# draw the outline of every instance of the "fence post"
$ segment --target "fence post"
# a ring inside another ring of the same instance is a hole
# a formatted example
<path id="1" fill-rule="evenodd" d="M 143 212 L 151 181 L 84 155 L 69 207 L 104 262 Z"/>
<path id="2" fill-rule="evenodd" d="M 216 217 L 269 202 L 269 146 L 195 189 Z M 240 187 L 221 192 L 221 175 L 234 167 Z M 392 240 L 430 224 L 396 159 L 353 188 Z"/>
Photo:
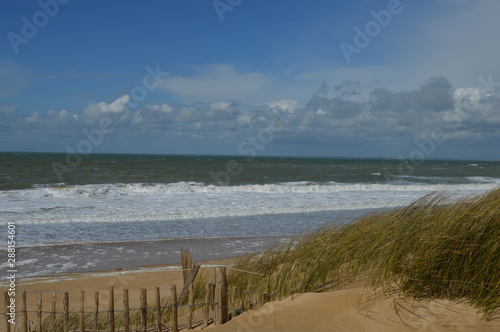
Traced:
<path id="1" fill-rule="evenodd" d="M 238 299 L 237 301 L 238 288 L 237 286 L 233 286 L 232 290 L 231 299 L 231 306 L 233 310 L 231 313 L 231 319 L 237 316 L 238 314 Z"/>
<path id="2" fill-rule="evenodd" d="M 212 291 L 213 289 L 212 284 L 211 282 L 207 282 L 206 287 L 205 299 L 204 314 L 204 318 L 203 327 L 207 327 L 208 325 L 210 308 L 210 304 L 212 296 Z"/>
<path id="3" fill-rule="evenodd" d="M 69 293 L 64 291 L 63 302 L 64 319 L 63 328 L 64 332 L 68 332 L 69 330 Z"/>
<path id="4" fill-rule="evenodd" d="M 85 332 L 85 312 L 84 308 L 85 302 L 85 291 L 83 290 L 81 290 L 80 303 L 80 313 L 79 326 L 80 332 Z"/>
<path id="5" fill-rule="evenodd" d="M 210 302 L 211 304 L 211 309 L 214 323 L 215 321 L 215 301 L 215 292 L 216 288 L 215 279 L 215 267 L 214 269 L 214 282 L 212 283 L 210 283 L 212 289 L 211 290 L 210 295 L 211 293 L 211 298 Z"/>
<path id="6" fill-rule="evenodd" d="M 124 326 L 125 332 L 130 332 L 130 317 L 129 298 L 129 294 L 128 289 L 123 289 L 123 299 L 124 319 Z"/>
<path id="7" fill-rule="evenodd" d="M 156 287 L 156 302 L 157 320 L 156 318 L 157 324 L 157 332 L 162 332 L 162 310 L 161 303 L 160 288 L 158 287 Z"/>
<path id="8" fill-rule="evenodd" d="M 109 305 L 108 320 L 110 332 L 115 332 L 115 324 L 114 305 L 114 287 L 112 286 L 110 287 L 109 288 Z"/>
<path id="9" fill-rule="evenodd" d="M 6 314 L 9 313 L 9 309 L 8 307 L 10 304 L 10 296 L 9 296 L 7 291 L 5 292 L 4 293 L 4 304 L 5 316 L 6 332 L 10 332 L 10 329 L 9 316 Z"/>
<path id="10" fill-rule="evenodd" d="M 94 293 L 94 319 L 93 328 L 93 332 L 97 332 L 98 330 L 98 323 L 99 305 L 99 293 L 100 292 L 96 291 Z"/>
<path id="11" fill-rule="evenodd" d="M 192 257 L 191 253 L 189 249 L 183 250 L 185 249 L 181 248 L 181 260 L 182 264 L 183 284 L 185 287 L 187 284 L 187 278 L 192 268 Z"/>
<path id="12" fill-rule="evenodd" d="M 194 281 L 200 268 L 200 265 L 193 265 L 186 280 L 180 296 L 178 300 L 179 304 L 184 304 L 189 291 L 189 287 Z"/>
<path id="13" fill-rule="evenodd" d="M 194 284 L 190 284 L 189 289 L 188 308 L 188 322 L 187 329 L 192 329 L 193 325 L 194 309 Z"/>
<path id="14" fill-rule="evenodd" d="M 217 267 L 216 270 L 216 296 L 218 305 L 216 315 L 216 324 L 223 324 L 227 322 L 228 315 L 227 304 L 228 306 L 227 291 L 227 286 L 226 267 Z"/>
<path id="15" fill-rule="evenodd" d="M 144 289 L 141 289 L 140 301 L 141 303 L 141 316 L 142 328 L 142 332 L 147 332 L 147 290 L 143 288 Z"/>
<path id="16" fill-rule="evenodd" d="M 172 331 L 174 332 L 178 332 L 178 309 L 177 294 L 176 285 L 172 283 L 171 287 L 172 307 L 173 322 Z"/>
<path id="17" fill-rule="evenodd" d="M 40 291 L 38 292 L 37 293 L 37 329 L 38 331 L 42 331 L 42 292 Z"/>
<path id="18" fill-rule="evenodd" d="M 23 323 L 21 327 L 22 328 L 22 332 L 28 332 L 28 326 L 27 309 L 26 290 L 25 290 L 21 291 L 21 293 L 22 301 L 21 306 L 22 304 L 21 311 L 23 319 Z"/>
<path id="19" fill-rule="evenodd" d="M 57 294 L 55 290 L 52 295 L 52 318 L 51 322 L 52 324 L 52 331 L 55 332 L 56 332 L 56 310 Z"/>

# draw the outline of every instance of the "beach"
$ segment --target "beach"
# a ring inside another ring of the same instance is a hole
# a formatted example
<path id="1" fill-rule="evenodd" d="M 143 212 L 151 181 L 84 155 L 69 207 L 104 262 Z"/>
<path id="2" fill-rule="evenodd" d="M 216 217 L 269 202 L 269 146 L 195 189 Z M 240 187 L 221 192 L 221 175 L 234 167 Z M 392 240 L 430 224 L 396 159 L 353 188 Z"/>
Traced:
<path id="1" fill-rule="evenodd" d="M 285 331 L 289 332 L 302 331 L 371 331 L 375 332 L 422 331 L 475 331 L 488 332 L 499 331 L 500 319 L 485 320 L 479 311 L 464 303 L 456 303 L 446 300 L 417 300 L 396 296 L 382 296 L 358 282 L 344 289 L 323 293 L 296 294 L 280 301 L 270 302 L 259 308 L 242 314 L 222 326 L 212 324 L 206 329 L 213 332 L 252 331 L 258 332 Z M 160 287 L 160 293 L 167 298 L 170 294 L 170 288 L 172 284 L 182 285 L 182 272 L 178 264 L 164 266 L 151 266 L 140 269 L 122 270 L 111 270 L 92 273 L 81 273 L 52 276 L 43 276 L 19 280 L 17 284 L 18 290 L 27 290 L 29 318 L 32 322 L 36 322 L 37 294 L 41 292 L 45 311 L 49 311 L 53 297 L 53 291 L 57 293 L 58 311 L 62 303 L 62 294 L 67 291 L 70 299 L 70 310 L 77 311 L 81 294 L 81 290 L 85 290 L 85 310 L 92 311 L 95 305 L 94 292 L 99 292 L 101 310 L 106 310 L 109 299 L 109 287 L 115 287 L 115 306 L 117 317 L 121 315 L 123 287 L 129 289 L 130 308 L 140 308 L 140 289 L 147 289 L 149 303 L 153 304 L 156 287 Z M 231 266 L 237 258 L 229 258 L 202 262 L 202 274 L 211 275 L 215 266 Z M 195 315 L 196 329 L 201 329 L 202 314 L 199 312 Z M 180 324 L 185 324 L 186 318 L 181 315 Z M 6 287 L 1 287 L 0 291 L 5 291 Z M 4 331 L 3 321 L 0 329 Z"/>
<path id="2" fill-rule="evenodd" d="M 345 332 L 456 331 L 500 332 L 500 44 L 495 32 L 500 25 L 500 1 L 414 1 L 410 0 L 298 1 L 101 1 L 40 0 L 1 2 L 3 43 L 0 59 L 0 332 L 176 332 L 188 330 L 223 332 Z"/>

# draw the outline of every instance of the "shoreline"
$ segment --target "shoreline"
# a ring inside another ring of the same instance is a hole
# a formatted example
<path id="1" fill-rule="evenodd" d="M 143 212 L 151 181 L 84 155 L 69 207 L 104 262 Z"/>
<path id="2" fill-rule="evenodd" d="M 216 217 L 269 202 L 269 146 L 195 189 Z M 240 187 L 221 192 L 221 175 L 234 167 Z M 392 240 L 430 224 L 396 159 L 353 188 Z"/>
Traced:
<path id="1" fill-rule="evenodd" d="M 47 279 L 54 279 L 54 281 L 45 281 L 45 283 L 55 282 L 59 279 L 64 280 L 74 280 L 80 278 L 99 278 L 118 275 L 119 274 L 129 274 L 167 271 L 178 271 L 182 270 L 181 263 L 163 264 L 156 264 L 127 268 L 103 269 L 103 270 L 80 272 L 75 272 L 56 274 L 39 275 L 35 276 L 21 277 L 17 279 L 21 284 L 25 285 L 42 283 Z M 203 268 L 207 268 L 232 265 L 241 255 L 234 256 L 222 257 L 218 259 L 198 261 L 192 261 Z M 0 285 L 0 291 L 6 286 Z"/>
<path id="2" fill-rule="evenodd" d="M 186 238 L 175 238 L 135 241 L 106 242 L 73 244 L 62 244 L 47 246 L 17 247 L 18 266 L 18 275 L 27 278 L 39 276 L 47 276 L 62 275 L 70 273 L 89 273 L 107 270 L 132 269 L 148 266 L 162 266 L 175 264 L 180 261 L 180 248 L 189 248 L 197 261 L 207 261 L 253 253 L 261 251 L 269 246 L 291 238 L 291 236 L 274 236 L 261 236 Z M 7 281 L 1 280 L 0 286 L 4 285 Z"/>

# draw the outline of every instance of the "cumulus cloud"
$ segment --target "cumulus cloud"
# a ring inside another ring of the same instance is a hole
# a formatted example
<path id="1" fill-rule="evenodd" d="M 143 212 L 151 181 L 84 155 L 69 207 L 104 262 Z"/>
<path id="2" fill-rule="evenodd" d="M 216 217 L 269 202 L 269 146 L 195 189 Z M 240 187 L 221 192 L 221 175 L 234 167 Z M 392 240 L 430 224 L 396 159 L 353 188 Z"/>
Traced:
<path id="1" fill-rule="evenodd" d="M 271 108 L 278 108 L 284 111 L 288 112 L 292 112 L 298 108 L 299 102 L 295 100 L 285 99 L 281 99 L 283 100 L 279 100 L 271 102 L 264 104 Z"/>
<path id="2" fill-rule="evenodd" d="M 110 118 L 117 119 L 122 116 L 126 113 L 128 109 L 128 105 L 130 101 L 130 95 L 123 95 L 114 101 L 110 103 L 102 102 L 95 104 L 88 105 L 83 111 L 83 115 L 86 122 L 90 124 L 98 121 L 104 117 Z"/>

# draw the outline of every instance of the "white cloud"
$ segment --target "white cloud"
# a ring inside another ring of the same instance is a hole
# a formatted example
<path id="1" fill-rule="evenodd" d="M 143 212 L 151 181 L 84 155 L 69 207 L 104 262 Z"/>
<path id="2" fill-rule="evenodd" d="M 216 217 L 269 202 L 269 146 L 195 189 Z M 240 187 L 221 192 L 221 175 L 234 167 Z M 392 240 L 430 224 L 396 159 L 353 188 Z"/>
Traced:
<path id="1" fill-rule="evenodd" d="M 155 111 L 162 112 L 167 114 L 171 114 L 173 111 L 173 107 L 167 104 L 162 104 L 160 105 L 152 105 L 148 106 L 149 109 Z"/>
<path id="2" fill-rule="evenodd" d="M 100 119 L 104 116 L 109 117 L 115 117 L 118 115 L 123 115 L 128 109 L 128 104 L 130 100 L 130 95 L 123 95 L 111 103 L 101 102 L 97 104 L 93 104 L 89 105 L 83 110 L 83 114 L 85 119 L 88 123 L 92 123 Z"/>
<path id="3" fill-rule="evenodd" d="M 266 105 L 271 108 L 275 108 L 276 107 L 281 109 L 282 110 L 289 112 L 296 110 L 298 108 L 299 102 L 294 100 L 291 100 L 283 99 L 281 100 L 275 101 L 267 103 Z"/>
<path id="4" fill-rule="evenodd" d="M 62 110 L 58 112 L 54 110 L 50 110 L 47 112 L 50 118 L 55 119 L 61 121 L 74 120 L 78 120 L 79 118 L 77 114 L 71 114 L 66 110 Z"/>
<path id="5" fill-rule="evenodd" d="M 190 77 L 182 76 L 171 76 L 164 79 L 162 85 L 166 90 L 188 102 L 195 102 L 199 101 L 206 102 L 214 102 L 222 100 L 247 100 L 259 93 L 272 82 L 271 78 L 264 74 L 256 72 L 245 73 L 241 73 L 231 66 L 227 65 L 212 65 L 198 68 L 195 75 Z"/>
<path id="6" fill-rule="evenodd" d="M 226 110 L 231 104 L 231 103 L 227 101 L 222 101 L 224 102 L 215 102 L 210 104 L 210 108 L 213 110 Z"/>

